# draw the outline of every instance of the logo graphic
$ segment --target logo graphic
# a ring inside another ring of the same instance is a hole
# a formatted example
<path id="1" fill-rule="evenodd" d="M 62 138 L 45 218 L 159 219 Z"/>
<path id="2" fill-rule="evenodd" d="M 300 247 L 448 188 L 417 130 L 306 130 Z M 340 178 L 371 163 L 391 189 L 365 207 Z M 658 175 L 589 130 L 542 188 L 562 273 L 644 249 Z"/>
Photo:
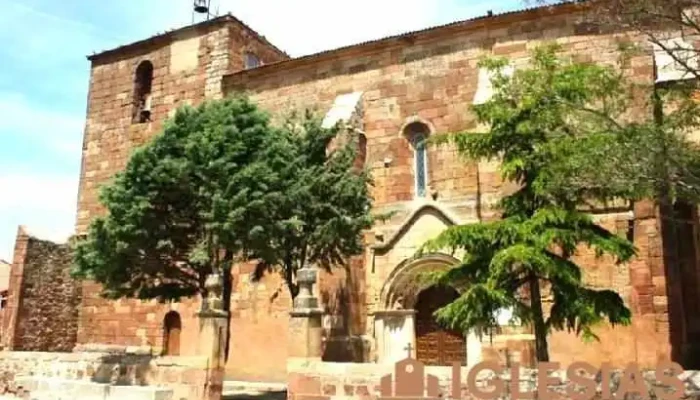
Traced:
<path id="1" fill-rule="evenodd" d="M 380 399 L 385 399 L 400 398 L 404 400 L 418 399 L 423 400 L 441 399 L 438 380 L 436 376 L 424 374 L 424 364 L 412 357 L 413 346 L 409 343 L 405 349 L 408 353 L 408 357 L 395 363 L 393 378 L 391 374 L 382 377 L 380 383 Z"/>
<path id="2" fill-rule="evenodd" d="M 611 384 L 614 370 L 610 364 L 606 363 L 599 367 L 583 362 L 575 362 L 566 369 L 567 380 L 562 380 L 549 374 L 560 369 L 560 364 L 556 362 L 539 362 L 536 367 L 537 373 L 534 390 L 522 391 L 519 362 L 510 367 L 504 367 L 493 361 L 482 361 L 469 370 L 466 379 L 466 393 L 468 397 L 483 400 L 495 400 L 504 396 L 514 399 L 570 400 L 591 400 L 598 398 L 605 400 L 624 399 L 627 395 L 636 394 L 644 400 L 651 400 L 650 393 L 646 383 L 651 383 L 636 363 L 630 363 L 619 373 L 619 384 L 613 395 Z M 380 395 L 377 400 L 430 400 L 461 399 L 464 394 L 462 383 L 462 369 L 460 363 L 453 363 L 452 368 L 451 396 L 446 396 L 441 390 L 438 377 L 425 373 L 425 365 L 420 361 L 412 357 L 413 346 L 409 343 L 404 349 L 408 352 L 408 357 L 395 363 L 393 375 L 383 376 L 380 381 Z M 666 361 L 659 364 L 654 372 L 657 383 L 652 385 L 652 390 L 657 398 L 665 400 L 679 400 L 683 397 L 685 390 L 684 382 L 679 377 L 684 371 L 678 363 Z M 481 379 L 477 377 L 481 371 L 488 371 L 492 373 L 490 377 Z"/>

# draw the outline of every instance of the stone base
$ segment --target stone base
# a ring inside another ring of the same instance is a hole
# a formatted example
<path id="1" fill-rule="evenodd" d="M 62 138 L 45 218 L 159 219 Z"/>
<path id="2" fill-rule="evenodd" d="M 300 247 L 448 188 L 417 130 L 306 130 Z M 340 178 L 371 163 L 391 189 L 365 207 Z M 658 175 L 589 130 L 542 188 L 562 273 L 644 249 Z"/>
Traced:
<path id="1" fill-rule="evenodd" d="M 323 355 L 323 360 L 330 362 L 354 362 L 358 363 L 369 362 L 372 343 L 370 338 L 363 336 L 330 336 L 325 339 L 325 343 Z"/>
<path id="2" fill-rule="evenodd" d="M 288 357 L 295 358 L 308 358 L 321 360 L 322 356 L 322 336 L 323 330 L 322 323 L 323 309 L 296 309 L 290 312 L 290 318 L 288 334 Z"/>
<path id="3" fill-rule="evenodd" d="M 29 393 L 30 399 L 47 400 L 120 400 L 124 399 L 135 400 L 173 400 L 173 390 L 168 388 L 147 386 L 113 386 L 109 384 L 78 380 L 69 380 L 54 378 L 17 377 L 15 382 Z"/>

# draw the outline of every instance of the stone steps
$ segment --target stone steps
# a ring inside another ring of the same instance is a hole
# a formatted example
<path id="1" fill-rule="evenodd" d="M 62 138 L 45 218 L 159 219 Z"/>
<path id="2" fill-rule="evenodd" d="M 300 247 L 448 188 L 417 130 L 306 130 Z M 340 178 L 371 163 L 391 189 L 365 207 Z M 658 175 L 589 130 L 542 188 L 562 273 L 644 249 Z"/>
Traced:
<path id="1" fill-rule="evenodd" d="M 224 391 L 252 391 L 275 392 L 284 391 L 288 388 L 286 383 L 267 382 L 237 381 L 224 381 L 223 385 Z"/>
<path id="2" fill-rule="evenodd" d="M 286 400 L 287 396 L 286 393 L 287 385 L 283 383 L 257 382 L 238 381 L 225 381 L 223 387 L 223 396 L 224 400 Z"/>
<path id="3" fill-rule="evenodd" d="M 124 399 L 135 400 L 171 400 L 173 396 L 173 390 L 169 388 L 149 386 L 116 386 L 88 381 L 60 379 L 56 378 L 18 377 L 16 381 L 18 385 L 29 391 L 29 399 L 34 400 L 120 400 Z"/>

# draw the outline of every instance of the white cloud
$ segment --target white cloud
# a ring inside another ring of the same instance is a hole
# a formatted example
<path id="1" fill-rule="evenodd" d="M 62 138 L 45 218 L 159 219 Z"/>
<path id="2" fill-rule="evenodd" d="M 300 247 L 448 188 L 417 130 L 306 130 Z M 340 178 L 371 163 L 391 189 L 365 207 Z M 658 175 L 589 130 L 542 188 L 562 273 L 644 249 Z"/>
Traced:
<path id="1" fill-rule="evenodd" d="M 25 225 L 31 234 L 36 237 L 57 242 L 64 242 L 73 232 L 75 220 L 78 182 L 78 177 L 54 174 L 26 173 L 3 172 L 0 177 L 0 259 L 11 260 L 18 225 Z M 8 168 L 2 167 L 4 172 Z"/>

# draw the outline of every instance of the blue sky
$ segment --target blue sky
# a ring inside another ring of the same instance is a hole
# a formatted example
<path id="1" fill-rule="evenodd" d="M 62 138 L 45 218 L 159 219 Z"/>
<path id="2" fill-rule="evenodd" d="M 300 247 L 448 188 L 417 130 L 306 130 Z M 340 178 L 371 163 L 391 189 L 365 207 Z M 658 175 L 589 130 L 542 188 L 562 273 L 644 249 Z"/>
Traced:
<path id="1" fill-rule="evenodd" d="M 191 0 L 125 0 L 105 1 L 83 0 L 0 0 L 0 94 L 0 258 L 10 262 L 18 225 L 25 225 L 34 236 L 61 242 L 74 232 L 82 140 L 90 66 L 84 56 L 191 23 Z M 222 13 L 231 12 L 293 57 L 389 35 L 482 15 L 491 10 L 497 13 L 527 6 L 522 0 L 357 0 L 350 1 L 305 0 L 212 0 L 212 8 Z"/>

